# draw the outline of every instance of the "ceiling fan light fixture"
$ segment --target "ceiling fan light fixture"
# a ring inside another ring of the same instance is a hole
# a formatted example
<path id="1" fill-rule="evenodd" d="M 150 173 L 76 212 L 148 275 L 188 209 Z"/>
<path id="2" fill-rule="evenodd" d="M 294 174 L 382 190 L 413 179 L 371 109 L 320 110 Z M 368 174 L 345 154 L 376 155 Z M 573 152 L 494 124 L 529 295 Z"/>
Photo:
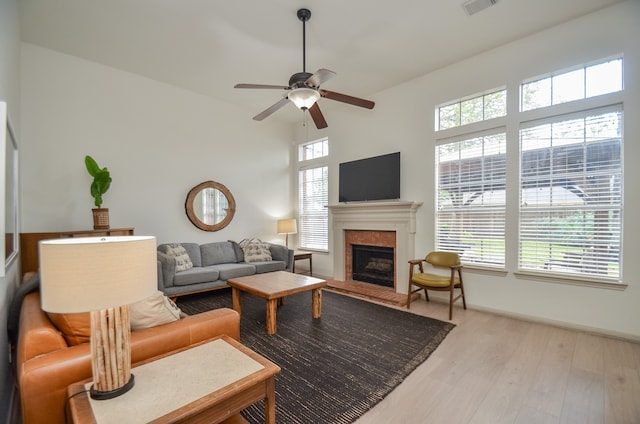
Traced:
<path id="1" fill-rule="evenodd" d="M 288 98 L 290 100 L 299 108 L 303 110 L 310 108 L 317 100 L 321 97 L 319 92 L 315 90 L 310 88 L 303 87 L 294 89 L 289 93 Z"/>

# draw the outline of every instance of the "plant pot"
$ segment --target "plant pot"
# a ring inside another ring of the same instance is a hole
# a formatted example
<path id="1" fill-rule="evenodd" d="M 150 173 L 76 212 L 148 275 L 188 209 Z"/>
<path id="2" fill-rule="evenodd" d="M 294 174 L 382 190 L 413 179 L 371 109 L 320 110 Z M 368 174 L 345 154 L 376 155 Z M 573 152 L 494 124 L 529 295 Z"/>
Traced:
<path id="1" fill-rule="evenodd" d="M 109 229 L 109 208 L 92 208 L 94 225 L 94 230 Z"/>

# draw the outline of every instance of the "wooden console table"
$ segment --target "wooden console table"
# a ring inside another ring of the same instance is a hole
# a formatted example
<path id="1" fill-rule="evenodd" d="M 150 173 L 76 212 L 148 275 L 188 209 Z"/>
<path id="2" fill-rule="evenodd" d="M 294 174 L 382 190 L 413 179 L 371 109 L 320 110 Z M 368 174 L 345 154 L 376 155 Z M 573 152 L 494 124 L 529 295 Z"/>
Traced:
<path id="1" fill-rule="evenodd" d="M 68 389 L 69 402 L 67 408 L 69 422 L 86 424 L 101 423 L 230 423 L 247 422 L 239 415 L 240 411 L 259 401 L 264 399 L 266 424 L 275 424 L 275 376 L 281 368 L 228 336 L 222 336 L 191 347 L 146 361 L 132 368 L 132 372 L 135 376 L 135 385 L 129 392 L 110 400 L 93 400 L 86 394 L 92 383 L 88 380 L 73 384 Z"/>
<path id="2" fill-rule="evenodd" d="M 23 275 L 28 272 L 36 272 L 39 270 L 38 247 L 38 242 L 44 240 L 61 238 L 78 237 L 120 236 L 125 236 L 134 235 L 134 228 L 111 228 L 113 229 L 95 230 L 86 230 L 72 231 L 52 232 L 20 233 L 20 247 L 21 271 Z"/>

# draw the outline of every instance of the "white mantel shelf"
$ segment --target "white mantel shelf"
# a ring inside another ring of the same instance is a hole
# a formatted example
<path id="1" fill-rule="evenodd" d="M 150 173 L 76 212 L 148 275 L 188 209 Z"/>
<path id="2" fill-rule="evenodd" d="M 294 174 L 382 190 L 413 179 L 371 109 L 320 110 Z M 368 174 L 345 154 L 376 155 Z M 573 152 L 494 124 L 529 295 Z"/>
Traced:
<path id="1" fill-rule="evenodd" d="M 333 230 L 333 243 L 334 279 L 345 281 L 345 230 L 354 230 L 396 231 L 396 293 L 407 293 L 408 277 L 408 260 L 414 259 L 416 223 L 416 211 L 424 203 L 407 201 L 390 201 L 388 202 L 373 202 L 347 203 L 328 206 Z"/>

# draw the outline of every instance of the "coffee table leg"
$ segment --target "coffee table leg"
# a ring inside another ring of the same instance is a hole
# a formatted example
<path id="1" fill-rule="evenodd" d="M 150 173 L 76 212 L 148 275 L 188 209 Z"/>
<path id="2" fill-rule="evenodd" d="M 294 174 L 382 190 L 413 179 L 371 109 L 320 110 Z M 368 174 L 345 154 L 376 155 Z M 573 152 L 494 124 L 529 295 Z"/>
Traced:
<path id="1" fill-rule="evenodd" d="M 321 316 L 322 304 L 322 290 L 321 288 L 317 288 L 312 290 L 312 310 L 313 318 L 320 318 Z"/>
<path id="2" fill-rule="evenodd" d="M 241 291 L 235 287 L 232 287 L 232 301 L 233 309 L 240 314 L 241 314 L 242 310 L 241 305 Z"/>
<path id="3" fill-rule="evenodd" d="M 270 335 L 276 333 L 276 315 L 278 299 L 268 299 L 266 302 L 266 333 Z"/>

